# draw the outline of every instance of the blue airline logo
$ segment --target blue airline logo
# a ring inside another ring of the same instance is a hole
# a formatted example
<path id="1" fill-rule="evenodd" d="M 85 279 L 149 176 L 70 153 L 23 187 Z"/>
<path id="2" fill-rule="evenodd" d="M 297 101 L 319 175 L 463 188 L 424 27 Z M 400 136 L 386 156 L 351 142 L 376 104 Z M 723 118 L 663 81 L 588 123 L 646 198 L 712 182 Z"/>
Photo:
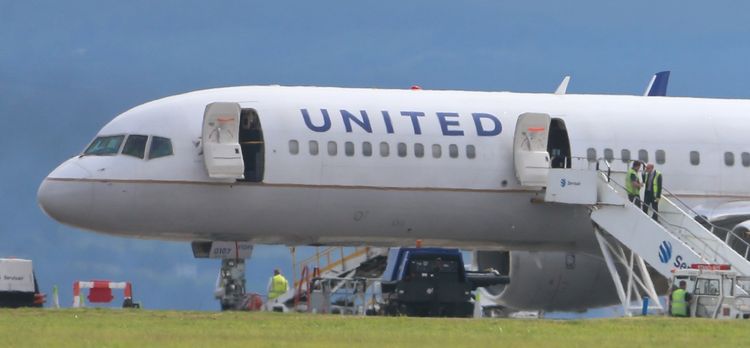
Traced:
<path id="1" fill-rule="evenodd" d="M 672 257 L 673 252 L 673 248 L 671 243 L 667 241 L 663 241 L 659 247 L 659 251 L 658 253 L 659 259 L 662 263 L 667 264 Z M 684 259 L 682 255 L 676 255 L 675 260 L 672 265 L 677 268 L 683 268 L 681 269 L 687 268 L 686 262 L 683 262 Z"/>
<path id="2" fill-rule="evenodd" d="M 659 258 L 662 263 L 669 263 L 667 262 L 671 259 L 672 253 L 672 247 L 671 243 L 667 241 L 663 241 L 661 245 L 659 247 Z"/>
<path id="3" fill-rule="evenodd" d="M 401 111 L 397 114 L 392 114 L 388 111 L 381 111 L 377 115 L 369 114 L 364 109 L 357 112 L 340 109 L 338 113 L 347 133 L 353 133 L 355 130 L 373 134 L 372 123 L 382 124 L 385 128 L 387 134 L 393 134 L 397 132 L 412 132 L 416 135 L 422 134 L 422 122 L 437 122 L 444 136 L 464 136 L 466 127 L 459 122 L 460 114 L 453 112 L 438 112 L 431 114 L 419 111 Z M 488 113 L 471 113 L 473 128 L 478 136 L 498 136 L 502 131 L 502 124 L 496 116 Z M 301 115 L 308 129 L 317 132 L 326 132 L 330 130 L 334 121 L 337 117 L 333 117 L 328 109 L 321 109 L 319 114 L 313 115 L 306 109 L 300 109 Z M 411 121 L 411 127 L 404 129 L 395 129 L 393 121 L 397 117 L 405 117 Z"/>

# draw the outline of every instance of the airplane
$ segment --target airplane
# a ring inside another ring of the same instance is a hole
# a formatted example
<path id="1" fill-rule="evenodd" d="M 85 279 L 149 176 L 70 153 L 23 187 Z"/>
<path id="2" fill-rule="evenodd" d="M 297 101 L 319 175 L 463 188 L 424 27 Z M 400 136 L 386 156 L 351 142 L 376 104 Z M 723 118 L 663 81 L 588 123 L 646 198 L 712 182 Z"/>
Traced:
<path id="1" fill-rule="evenodd" d="M 405 246 L 421 240 L 424 245 L 460 247 L 475 251 L 478 267 L 490 266 L 511 277 L 511 283 L 498 290 L 498 303 L 519 310 L 576 311 L 618 303 L 614 288 L 596 241 L 588 209 L 578 206 L 539 203 L 541 185 L 515 164 L 519 158 L 550 168 L 570 168 L 606 160 L 614 169 L 623 170 L 634 160 L 653 163 L 663 174 L 665 187 L 700 213 L 702 218 L 746 236 L 750 229 L 750 117 L 750 100 L 650 96 L 566 94 L 567 81 L 561 93 L 526 93 L 412 89 L 385 89 L 279 86 L 252 86 L 209 89 L 162 98 L 127 110 L 106 124 L 82 152 L 62 163 L 45 178 L 38 189 L 38 201 L 45 214 L 64 224 L 87 230 L 124 237 L 181 241 L 244 241 L 254 244 L 371 246 Z M 532 143 L 542 155 L 523 152 Z"/>

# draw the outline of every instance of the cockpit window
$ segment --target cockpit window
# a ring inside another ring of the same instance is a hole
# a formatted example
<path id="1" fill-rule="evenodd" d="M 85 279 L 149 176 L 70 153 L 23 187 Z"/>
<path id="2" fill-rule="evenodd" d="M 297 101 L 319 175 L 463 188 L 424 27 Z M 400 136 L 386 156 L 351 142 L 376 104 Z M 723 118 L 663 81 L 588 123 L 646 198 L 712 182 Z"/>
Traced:
<path id="1" fill-rule="evenodd" d="M 110 155 L 117 154 L 124 139 L 125 135 L 117 135 L 113 136 L 107 136 L 97 137 L 89 146 L 84 152 L 84 155 Z"/>
<path id="2" fill-rule="evenodd" d="M 152 139 L 150 148 L 149 153 L 149 159 L 154 159 L 156 158 L 168 156 L 173 154 L 172 144 L 170 139 L 162 137 L 154 136 Z"/>
<path id="3" fill-rule="evenodd" d="M 143 159 L 145 154 L 146 144 L 149 136 L 143 135 L 129 135 L 123 147 L 122 154 L 137 157 Z"/>

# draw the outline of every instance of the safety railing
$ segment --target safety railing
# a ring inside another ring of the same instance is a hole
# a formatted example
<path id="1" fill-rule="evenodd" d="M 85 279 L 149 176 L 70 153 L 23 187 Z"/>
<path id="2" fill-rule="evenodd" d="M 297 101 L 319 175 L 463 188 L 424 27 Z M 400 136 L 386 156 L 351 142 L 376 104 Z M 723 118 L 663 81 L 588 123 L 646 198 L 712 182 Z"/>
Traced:
<path id="1" fill-rule="evenodd" d="M 726 260 L 722 255 L 720 251 L 715 248 L 706 240 L 704 236 L 697 234 L 690 229 L 671 221 L 670 213 L 660 212 L 651 210 L 650 212 L 656 215 L 660 224 L 664 227 L 668 229 L 679 239 L 686 243 L 688 239 L 695 241 L 699 241 L 704 250 L 710 251 L 714 255 Z M 698 220 L 697 223 L 711 226 L 711 230 L 705 229 L 711 233 L 710 239 L 717 238 L 714 229 L 720 229 L 727 232 L 726 238 L 722 242 L 747 260 L 750 253 L 750 244 L 737 235 L 732 231 L 715 225 L 704 219 L 702 221 Z M 676 210 L 675 214 L 680 216 L 699 217 L 698 213 L 693 210 L 690 206 L 666 189 L 667 188 L 661 188 L 667 195 L 662 194 L 662 198 Z M 612 179 L 612 170 L 609 162 L 603 159 L 598 159 L 605 164 L 606 172 L 601 170 L 597 160 L 597 168 L 611 186 L 613 183 L 620 192 L 625 192 L 625 186 Z M 740 250 L 729 243 L 730 236 L 734 237 L 741 245 Z M 687 243 L 693 249 L 696 247 L 691 243 Z M 674 203 L 679 201 L 679 205 Z M 692 214 L 688 214 L 686 210 Z"/>
<path id="2" fill-rule="evenodd" d="M 672 230 L 671 232 L 677 232 L 681 232 L 690 234 L 695 239 L 699 239 L 696 235 L 688 229 L 687 229 L 677 224 L 670 223 L 665 213 L 661 212 L 652 211 L 653 214 L 657 215 L 658 221 L 662 226 L 667 227 L 671 227 L 681 231 L 676 231 Z M 624 198 L 627 198 L 625 186 L 613 178 L 611 171 L 610 169 L 605 173 L 600 170 L 600 174 L 604 177 L 611 186 L 614 186 L 615 190 Z M 628 203 L 635 206 L 641 210 L 642 210 L 642 207 L 636 205 L 635 203 L 628 200 Z M 604 160 L 602 162 L 606 163 L 608 170 L 610 167 L 608 161 Z M 648 214 L 644 212 L 647 216 Z M 664 226 L 665 224 L 669 226 Z M 625 180 L 628 178 L 624 178 Z"/>
<path id="3" fill-rule="evenodd" d="M 709 231 L 712 236 L 720 240 L 731 249 L 745 259 L 750 261 L 750 242 L 732 230 L 716 225 L 697 212 L 689 205 L 680 199 L 677 195 L 662 186 L 662 198 L 677 209 L 676 214 L 690 217 Z M 616 158 L 609 159 L 601 157 L 593 158 L 581 156 L 564 157 L 563 162 L 566 168 L 584 170 L 596 170 L 605 178 L 608 183 L 612 184 L 618 193 L 625 197 L 625 186 L 612 178 L 617 175 L 624 175 L 635 160 Z M 703 240 L 704 236 L 698 236 L 690 230 L 678 224 L 671 223 L 669 215 L 662 212 L 652 212 L 658 217 L 661 224 L 675 234 L 679 239 L 690 238 L 694 240 L 699 240 L 711 251 L 719 255 L 718 251 L 711 247 L 709 243 Z M 613 162 L 622 163 L 622 169 L 617 169 Z"/>
<path id="4" fill-rule="evenodd" d="M 725 244 L 726 244 L 746 259 L 750 260 L 750 243 L 732 230 L 724 227 L 722 227 L 710 222 L 706 217 L 701 215 L 690 207 L 689 205 L 665 188 L 661 189 L 665 191 L 672 200 L 678 202 L 681 208 L 692 213 L 697 222 L 705 226 L 715 235 L 723 240 Z"/>
<path id="5" fill-rule="evenodd" d="M 339 267 L 342 271 L 346 270 L 346 264 L 355 259 L 370 252 L 370 247 L 361 247 L 355 248 L 352 252 L 347 254 L 344 247 L 328 247 L 322 250 L 316 248 L 315 254 L 299 262 L 295 267 L 301 269 L 310 266 L 317 269 L 320 274 L 324 274 Z M 297 280 L 295 277 L 294 281 L 294 285 L 296 288 L 301 280 Z"/>
<path id="6" fill-rule="evenodd" d="M 314 299 L 316 294 L 320 295 L 311 304 L 310 311 L 314 311 L 318 313 L 331 313 L 357 315 L 365 315 L 368 310 L 374 309 L 376 303 L 376 284 L 380 284 L 380 279 L 372 279 L 359 277 L 351 278 L 323 277 L 316 277 L 312 279 L 311 286 Z"/>
<path id="7" fill-rule="evenodd" d="M 294 268 L 302 270 L 298 278 L 294 278 L 292 289 L 284 297 L 285 302 L 289 299 L 293 310 L 300 311 L 329 313 L 331 306 L 327 305 L 321 307 L 320 300 L 315 294 L 319 294 L 325 297 L 324 303 L 330 302 L 331 296 L 337 297 L 349 294 L 345 291 L 340 291 L 339 287 L 357 283 L 362 280 L 366 281 L 365 292 L 374 293 L 371 286 L 380 280 L 358 277 L 351 277 L 351 273 L 344 277 L 339 277 L 335 275 L 354 270 L 362 261 L 371 259 L 381 249 L 366 247 L 359 247 L 347 253 L 352 248 L 336 247 L 329 247 L 324 249 L 316 248 L 316 253 L 296 264 Z M 346 309 L 346 306 L 335 306 L 343 312 L 354 314 L 351 309 Z M 359 308 L 370 308 L 365 300 L 357 302 L 360 304 Z M 340 272 L 329 275 L 325 273 L 340 268 Z"/>
<path id="8" fill-rule="evenodd" d="M 717 231 L 729 234 L 741 240 L 750 248 L 750 243 L 742 239 L 731 230 L 717 225 L 709 221 L 697 212 L 689 205 L 682 200 L 675 194 L 670 191 L 665 187 L 662 187 L 662 191 L 667 194 L 662 196 L 668 196 L 673 203 L 679 203 L 680 210 L 681 209 L 688 212 L 700 223 L 716 234 Z M 596 169 L 601 171 L 599 163 L 604 163 L 607 169 L 607 177 L 609 181 L 611 173 L 624 173 L 627 171 L 618 171 L 613 169 L 610 161 L 603 158 L 598 158 L 596 161 Z M 577 159 L 591 160 L 585 157 L 573 157 Z M 633 160 L 628 160 L 626 168 L 632 164 Z M 622 161 L 622 159 L 615 158 L 613 159 Z M 726 240 L 728 241 L 729 236 L 726 236 Z M 622 164 L 626 164 L 624 160 Z"/>

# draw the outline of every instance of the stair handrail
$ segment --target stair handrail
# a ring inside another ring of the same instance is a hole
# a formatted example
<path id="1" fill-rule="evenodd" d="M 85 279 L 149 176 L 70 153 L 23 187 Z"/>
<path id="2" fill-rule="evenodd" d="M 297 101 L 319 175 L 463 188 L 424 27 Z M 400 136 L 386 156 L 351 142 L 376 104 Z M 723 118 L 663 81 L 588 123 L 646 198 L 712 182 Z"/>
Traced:
<path id="1" fill-rule="evenodd" d="M 686 215 L 690 216 L 700 224 L 704 226 L 710 226 L 710 233 L 732 250 L 749 261 L 750 251 L 750 243 L 744 239 L 731 229 L 725 228 L 717 225 L 709 221 L 705 216 L 701 215 L 677 196 L 662 185 L 662 191 L 669 197 L 668 201 Z M 604 157 L 592 158 L 585 156 L 570 156 L 570 162 L 565 162 L 570 164 L 567 168 L 574 168 L 574 162 L 579 163 L 585 160 L 587 169 L 591 169 L 592 164 L 595 165 L 595 170 L 603 175 L 608 183 L 614 183 L 620 189 L 624 190 L 624 186 L 612 179 L 612 173 L 626 173 L 626 172 L 613 170 L 611 161 Z M 691 235 L 696 240 L 700 240 L 703 245 L 717 255 L 721 255 L 700 237 L 688 229 L 672 223 L 661 212 L 655 212 L 662 222 L 667 225 L 682 232 L 686 232 Z M 620 160 L 629 165 L 634 161 L 632 159 L 612 158 L 612 160 Z M 727 232 L 723 240 L 716 235 L 715 231 Z M 736 248 L 729 244 L 732 239 L 739 242 L 739 248 Z M 740 253 L 737 249 L 741 250 L 744 245 L 744 255 Z M 601 162 L 606 166 L 606 171 L 602 169 Z"/>
<path id="2" fill-rule="evenodd" d="M 732 230 L 724 227 L 719 226 L 711 222 L 704 216 L 700 214 L 682 200 L 675 194 L 670 191 L 664 186 L 662 186 L 662 191 L 667 193 L 670 198 L 670 201 L 677 201 L 679 204 L 678 209 L 689 211 L 699 224 L 710 226 L 711 232 L 715 235 L 714 231 L 718 230 L 726 232 L 727 234 L 724 241 L 725 244 L 729 245 L 729 237 L 731 236 L 745 246 L 745 251 L 744 258 L 747 259 L 750 253 L 750 242 L 743 239 Z M 599 157 L 597 161 L 596 169 L 600 171 L 599 164 L 600 161 L 604 162 L 607 168 L 607 174 L 606 172 L 607 181 L 610 182 L 612 169 L 610 163 L 607 159 Z M 617 183 L 616 183 L 619 187 L 625 188 Z M 662 216 L 658 213 L 657 211 L 657 216 Z M 580 157 L 576 157 L 578 160 Z M 676 227 L 676 225 L 670 224 Z M 628 161 L 629 163 L 633 161 Z"/>
<path id="3" fill-rule="evenodd" d="M 719 226 L 709 221 L 707 217 L 701 215 L 680 199 L 674 194 L 665 188 L 662 188 L 662 190 L 667 192 L 670 198 L 672 198 L 679 202 L 681 206 L 685 208 L 693 214 L 695 218 L 699 223 L 707 225 L 711 227 L 711 231 L 717 230 L 726 232 L 727 234 L 724 242 L 728 245 L 729 240 L 729 236 L 731 236 L 745 246 L 745 253 L 744 257 L 747 259 L 750 252 L 750 243 L 739 236 L 734 230 Z"/>
<path id="4" fill-rule="evenodd" d="M 320 268 L 322 272 L 326 272 L 331 270 L 336 267 L 346 264 L 346 262 L 351 260 L 361 255 L 369 253 L 370 249 L 369 247 L 359 247 L 350 253 L 342 256 L 342 257 L 335 261 L 330 263 L 324 267 Z"/>
<path id="5" fill-rule="evenodd" d="M 329 266 L 332 262 L 331 260 L 334 252 L 338 251 L 342 258 L 344 253 L 343 247 L 325 247 L 322 251 L 316 248 L 316 252 L 312 255 L 303 260 L 298 262 L 296 266 L 303 268 L 310 265 L 314 265 L 314 267 L 321 268 L 321 261 L 325 260 L 325 267 Z M 295 287 L 297 284 L 295 280 Z"/>
<path id="6" fill-rule="evenodd" d="M 679 209 L 689 211 L 697 222 L 703 225 L 709 225 L 711 228 L 710 232 L 715 235 L 714 231 L 716 230 L 725 231 L 727 234 L 723 242 L 725 244 L 734 250 L 734 248 L 729 245 L 730 236 L 740 242 L 741 246 L 744 245 L 745 249 L 743 257 L 747 260 L 750 255 L 750 242 L 743 239 L 732 230 L 716 225 L 690 207 L 688 204 L 683 201 L 676 195 L 669 191 L 666 187 L 662 186 L 662 191 L 666 192 L 670 199 L 670 201 L 676 200 L 680 206 L 674 205 Z M 597 161 L 597 170 L 599 170 L 599 161 L 603 161 L 607 167 L 607 171 L 606 176 L 609 183 L 611 179 L 611 166 L 609 161 L 603 158 L 599 158 Z M 672 226 L 691 233 L 694 237 L 698 238 L 698 236 L 681 226 L 678 226 L 669 222 L 669 221 L 665 219 L 663 220 Z M 656 212 L 657 216 L 662 217 L 662 213 Z M 617 182 L 614 183 L 623 188 L 625 188 Z"/>
<path id="7" fill-rule="evenodd" d="M 318 251 L 313 255 L 297 263 L 299 267 L 305 268 L 303 267 L 313 264 L 319 269 L 322 274 L 344 264 L 354 258 L 370 252 L 370 247 L 357 247 L 350 253 L 346 254 L 344 251 L 344 247 L 327 247 L 322 251 Z M 339 252 L 338 258 L 332 256 L 334 252 Z M 325 259 L 325 263 L 321 264 L 321 259 Z M 295 281 L 295 286 L 297 285 L 297 281 Z"/>
<path id="8" fill-rule="evenodd" d="M 294 299 L 293 304 L 296 311 L 300 302 L 300 296 L 302 292 L 302 287 L 304 283 L 305 287 L 305 291 L 308 310 L 309 312 L 310 308 L 310 296 L 311 288 L 310 279 L 309 268 L 306 264 L 301 272 L 300 281 L 293 287 L 292 291 L 294 291 Z"/>
<path id="9" fill-rule="evenodd" d="M 717 255 L 726 260 L 726 258 L 717 250 L 712 247 L 711 244 L 707 243 L 699 236 L 694 233 L 690 230 L 684 227 L 670 222 L 667 216 L 658 211 L 654 212 L 659 218 L 660 224 L 664 225 L 668 225 L 675 229 L 677 229 L 681 232 L 686 233 L 692 236 L 694 240 L 700 241 L 703 246 Z M 733 251 L 747 260 L 750 249 L 750 244 L 740 238 L 733 233 L 732 235 L 746 245 L 744 256 L 735 250 L 725 241 L 723 241 L 717 237 L 717 239 L 726 245 Z M 611 172 L 604 173 L 600 170 L 598 171 L 607 178 L 609 184 L 613 184 L 622 189 L 626 188 L 615 180 L 611 180 Z M 680 201 L 681 204 L 689 209 L 693 214 L 697 215 L 694 210 L 690 209 L 684 202 Z M 675 205 L 675 208 L 685 213 L 680 206 Z M 668 191 L 670 198 L 677 198 Z M 607 164 L 608 169 L 611 168 L 606 160 L 603 161 Z M 713 232 L 709 231 L 712 236 L 716 237 Z M 630 203 L 634 205 L 633 201 L 628 203 Z"/>
<path id="10" fill-rule="evenodd" d="M 698 236 L 690 230 L 682 226 L 671 223 L 666 217 L 666 216 L 659 212 L 655 212 L 660 219 L 659 222 L 666 230 L 676 238 L 685 242 L 680 236 L 680 234 L 684 234 L 686 233 L 692 236 L 692 239 L 698 241 L 703 245 L 705 249 L 712 251 L 714 255 L 718 255 L 724 259 L 725 259 L 720 252 L 711 247 L 711 245 L 703 241 L 703 239 L 699 236 Z M 693 248 L 690 243 L 685 243 L 688 248 L 692 250 L 697 254 L 703 256 L 703 255 Z M 614 183 L 618 187 L 624 189 L 624 186 L 620 184 L 615 180 L 611 180 L 610 183 Z M 670 226 L 678 231 L 669 231 L 665 225 L 669 225 Z M 628 203 L 635 206 L 636 205 L 628 200 Z M 639 211 L 642 211 L 641 208 L 637 207 Z M 679 210 L 682 210 L 678 207 L 675 207 Z M 604 172 L 600 174 L 605 175 Z M 679 231 L 682 233 L 676 233 Z"/>

